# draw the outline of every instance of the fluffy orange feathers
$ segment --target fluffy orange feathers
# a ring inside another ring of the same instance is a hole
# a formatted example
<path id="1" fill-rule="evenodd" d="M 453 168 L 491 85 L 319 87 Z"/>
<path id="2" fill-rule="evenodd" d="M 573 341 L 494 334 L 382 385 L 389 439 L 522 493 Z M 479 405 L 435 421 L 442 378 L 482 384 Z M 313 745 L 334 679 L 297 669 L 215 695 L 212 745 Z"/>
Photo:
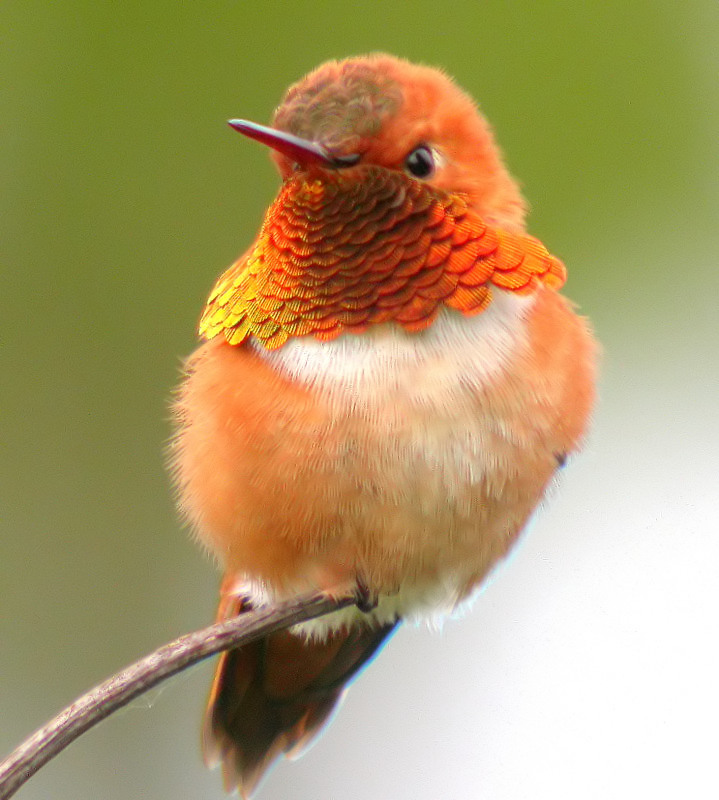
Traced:
<path id="1" fill-rule="evenodd" d="M 515 541 L 565 457 L 579 447 L 593 405 L 595 344 L 586 324 L 557 291 L 565 282 L 565 266 L 524 230 L 525 205 L 474 102 L 441 72 L 383 54 L 324 64 L 288 90 L 270 128 L 239 119 L 230 123 L 239 131 L 270 146 L 284 182 L 252 246 L 216 283 L 200 321 L 203 343 L 187 362 L 187 372 L 176 406 L 175 472 L 182 510 L 227 570 L 218 614 L 221 619 L 310 589 L 333 593 L 358 590 L 378 603 L 278 633 L 222 656 L 204 724 L 207 761 L 222 761 L 226 785 L 248 798 L 271 763 L 282 753 L 297 754 L 327 723 L 346 686 L 389 637 L 402 617 L 449 611 L 474 592 Z"/>

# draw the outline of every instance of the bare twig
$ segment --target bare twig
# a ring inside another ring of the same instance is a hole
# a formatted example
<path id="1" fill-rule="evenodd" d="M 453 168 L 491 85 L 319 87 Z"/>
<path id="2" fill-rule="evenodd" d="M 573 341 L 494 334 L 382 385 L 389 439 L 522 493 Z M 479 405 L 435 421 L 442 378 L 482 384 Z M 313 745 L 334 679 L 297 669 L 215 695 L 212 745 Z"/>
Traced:
<path id="1" fill-rule="evenodd" d="M 250 612 L 183 636 L 167 644 L 116 674 L 78 699 L 26 740 L 0 764 L 0 800 L 7 800 L 39 769 L 83 733 L 111 714 L 154 686 L 190 666 L 217 653 L 255 640 L 276 631 L 356 603 L 356 597 L 349 596 L 332 599 L 322 595 L 314 595 Z"/>

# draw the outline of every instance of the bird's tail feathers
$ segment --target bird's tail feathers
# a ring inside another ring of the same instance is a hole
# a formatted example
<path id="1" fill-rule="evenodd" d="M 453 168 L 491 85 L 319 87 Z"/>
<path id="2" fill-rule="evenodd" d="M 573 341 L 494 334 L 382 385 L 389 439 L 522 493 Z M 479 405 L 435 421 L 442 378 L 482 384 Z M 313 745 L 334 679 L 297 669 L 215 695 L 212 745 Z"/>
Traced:
<path id="1" fill-rule="evenodd" d="M 344 695 L 347 684 L 377 651 L 397 626 L 397 621 L 379 626 L 368 624 L 330 632 L 324 640 L 307 639 L 284 630 L 240 648 L 226 652 L 220 657 L 208 703 L 203 730 L 203 750 L 206 762 L 211 766 L 221 762 L 226 790 L 231 791 L 237 788 L 243 798 L 249 798 L 272 763 L 283 753 L 293 759 L 299 757 L 315 739 L 329 721 Z M 226 619 L 253 609 L 251 601 L 244 597 L 224 593 L 218 611 L 218 619 Z"/>

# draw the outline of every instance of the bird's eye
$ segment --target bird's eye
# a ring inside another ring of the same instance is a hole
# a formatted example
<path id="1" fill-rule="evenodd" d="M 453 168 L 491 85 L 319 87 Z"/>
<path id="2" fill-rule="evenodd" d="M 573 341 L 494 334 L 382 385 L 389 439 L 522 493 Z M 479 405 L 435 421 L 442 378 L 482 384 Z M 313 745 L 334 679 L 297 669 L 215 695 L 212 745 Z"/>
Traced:
<path id="1" fill-rule="evenodd" d="M 411 152 L 405 160 L 405 167 L 408 173 L 417 179 L 425 179 L 431 176 L 435 170 L 435 159 L 431 148 L 426 145 L 420 145 Z"/>

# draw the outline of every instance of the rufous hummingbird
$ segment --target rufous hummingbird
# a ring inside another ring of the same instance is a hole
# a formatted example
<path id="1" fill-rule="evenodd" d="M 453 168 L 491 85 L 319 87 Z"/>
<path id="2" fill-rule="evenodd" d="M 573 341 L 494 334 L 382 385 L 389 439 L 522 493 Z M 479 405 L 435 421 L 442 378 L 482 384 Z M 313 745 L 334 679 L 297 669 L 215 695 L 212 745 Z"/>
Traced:
<path id="1" fill-rule="evenodd" d="M 200 320 L 201 345 L 189 359 L 176 407 L 175 470 L 182 511 L 225 568 L 218 617 L 222 619 L 315 589 L 333 596 L 356 590 L 364 602 L 221 656 L 206 713 L 204 747 L 208 762 L 222 761 L 226 787 L 249 797 L 268 766 L 282 753 L 297 754 L 319 733 L 355 673 L 379 648 L 402 619 L 450 612 L 476 591 L 496 563 L 507 554 L 556 473 L 584 436 L 595 395 L 595 343 L 586 323 L 557 291 L 565 281 L 565 266 L 525 230 L 525 203 L 473 101 L 442 72 L 381 53 L 324 64 L 289 89 L 268 127 L 233 119 L 232 128 L 269 146 L 283 181 L 252 246 L 216 283 Z"/>

